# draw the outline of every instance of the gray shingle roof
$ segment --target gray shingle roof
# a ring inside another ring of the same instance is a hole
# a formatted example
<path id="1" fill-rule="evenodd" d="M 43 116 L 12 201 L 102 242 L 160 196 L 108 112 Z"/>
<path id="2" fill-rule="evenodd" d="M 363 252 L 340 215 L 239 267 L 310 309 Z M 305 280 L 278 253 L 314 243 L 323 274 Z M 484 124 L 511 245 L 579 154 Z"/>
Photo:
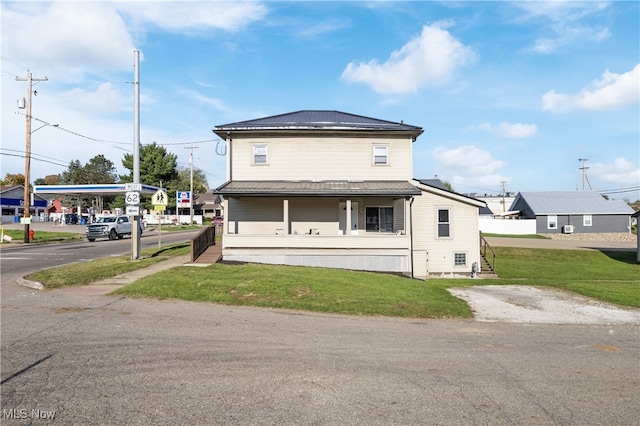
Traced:
<path id="1" fill-rule="evenodd" d="M 303 110 L 295 112 L 215 126 L 214 132 L 261 130 L 321 130 L 325 129 L 338 130 L 368 130 L 409 132 L 417 136 L 423 133 L 423 129 L 419 127 L 396 122 L 383 120 L 332 110 Z"/>
<path id="2" fill-rule="evenodd" d="M 516 197 L 510 209 L 511 210 L 523 210 L 518 204 L 524 201 L 536 215 L 559 214 L 632 214 L 634 210 L 621 200 L 607 200 L 597 192 L 593 191 L 547 191 L 543 192 L 520 192 Z"/>
<path id="3" fill-rule="evenodd" d="M 408 181 L 309 181 L 230 181 L 217 188 L 218 193 L 228 196 L 281 196 L 285 195 L 298 196 L 345 196 L 349 195 L 368 196 L 416 196 L 422 193 Z"/>

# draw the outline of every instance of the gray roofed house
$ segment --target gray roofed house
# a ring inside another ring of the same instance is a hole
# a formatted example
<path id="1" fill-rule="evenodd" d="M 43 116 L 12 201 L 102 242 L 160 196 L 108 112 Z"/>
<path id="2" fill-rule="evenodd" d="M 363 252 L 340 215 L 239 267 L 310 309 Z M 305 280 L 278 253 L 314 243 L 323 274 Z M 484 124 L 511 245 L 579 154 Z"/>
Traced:
<path id="1" fill-rule="evenodd" d="M 478 223 L 478 208 L 484 204 L 449 191 L 440 183 L 429 181 L 424 185 L 413 180 L 413 156 L 412 145 L 423 132 L 421 127 L 337 111 L 307 110 L 215 126 L 213 132 L 224 140 L 227 164 L 226 181 L 216 191 L 223 196 L 224 221 L 222 245 L 223 260 L 235 261 L 397 272 L 420 278 L 443 274 L 470 275 L 480 259 Z"/>
<path id="2" fill-rule="evenodd" d="M 519 192 L 509 210 L 519 211 L 522 219 L 536 219 L 536 233 L 618 233 L 630 232 L 630 217 L 634 210 L 621 200 L 608 200 L 596 191 L 546 191 L 542 192 Z"/>

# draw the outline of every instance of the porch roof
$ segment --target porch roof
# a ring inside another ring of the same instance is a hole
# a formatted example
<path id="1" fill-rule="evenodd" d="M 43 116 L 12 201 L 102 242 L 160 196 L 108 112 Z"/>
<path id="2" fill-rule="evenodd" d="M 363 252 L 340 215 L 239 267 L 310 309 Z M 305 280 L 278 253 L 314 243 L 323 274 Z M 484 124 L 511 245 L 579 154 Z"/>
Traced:
<path id="1" fill-rule="evenodd" d="M 417 196 L 421 195 L 421 191 L 407 181 L 230 181 L 217 188 L 218 192 L 226 196 L 317 196 L 321 197 L 340 196 Z"/>

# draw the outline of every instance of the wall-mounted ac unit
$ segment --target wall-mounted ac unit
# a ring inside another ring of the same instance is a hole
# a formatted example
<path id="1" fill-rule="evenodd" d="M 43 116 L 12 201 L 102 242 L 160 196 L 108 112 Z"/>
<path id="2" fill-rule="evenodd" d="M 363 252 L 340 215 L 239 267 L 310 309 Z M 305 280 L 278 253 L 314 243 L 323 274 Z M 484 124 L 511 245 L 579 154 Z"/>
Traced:
<path id="1" fill-rule="evenodd" d="M 574 232 L 574 225 L 564 225 L 562 229 L 562 232 L 565 234 L 569 234 Z"/>

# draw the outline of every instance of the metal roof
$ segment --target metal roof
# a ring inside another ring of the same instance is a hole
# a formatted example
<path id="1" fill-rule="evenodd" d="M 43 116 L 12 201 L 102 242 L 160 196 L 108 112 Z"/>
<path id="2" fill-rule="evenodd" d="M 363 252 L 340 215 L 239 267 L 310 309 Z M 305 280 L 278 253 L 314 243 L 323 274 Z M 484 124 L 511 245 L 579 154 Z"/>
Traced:
<path id="1" fill-rule="evenodd" d="M 406 132 L 412 134 L 416 137 L 423 133 L 423 128 L 406 124 L 373 118 L 331 110 L 302 110 L 294 112 L 221 125 L 215 127 L 214 132 L 262 130 L 320 130 L 393 131 Z"/>
<path id="2" fill-rule="evenodd" d="M 634 210 L 621 200 L 607 200 L 600 193 L 593 191 L 546 191 L 544 192 L 520 192 L 516 197 L 510 209 L 508 210 L 523 210 L 518 205 L 522 202 L 526 203 L 536 215 L 559 214 L 633 214 Z"/>
<path id="3" fill-rule="evenodd" d="M 422 193 L 408 181 L 230 181 L 216 189 L 219 193 L 225 196 L 351 196 L 417 196 Z"/>

